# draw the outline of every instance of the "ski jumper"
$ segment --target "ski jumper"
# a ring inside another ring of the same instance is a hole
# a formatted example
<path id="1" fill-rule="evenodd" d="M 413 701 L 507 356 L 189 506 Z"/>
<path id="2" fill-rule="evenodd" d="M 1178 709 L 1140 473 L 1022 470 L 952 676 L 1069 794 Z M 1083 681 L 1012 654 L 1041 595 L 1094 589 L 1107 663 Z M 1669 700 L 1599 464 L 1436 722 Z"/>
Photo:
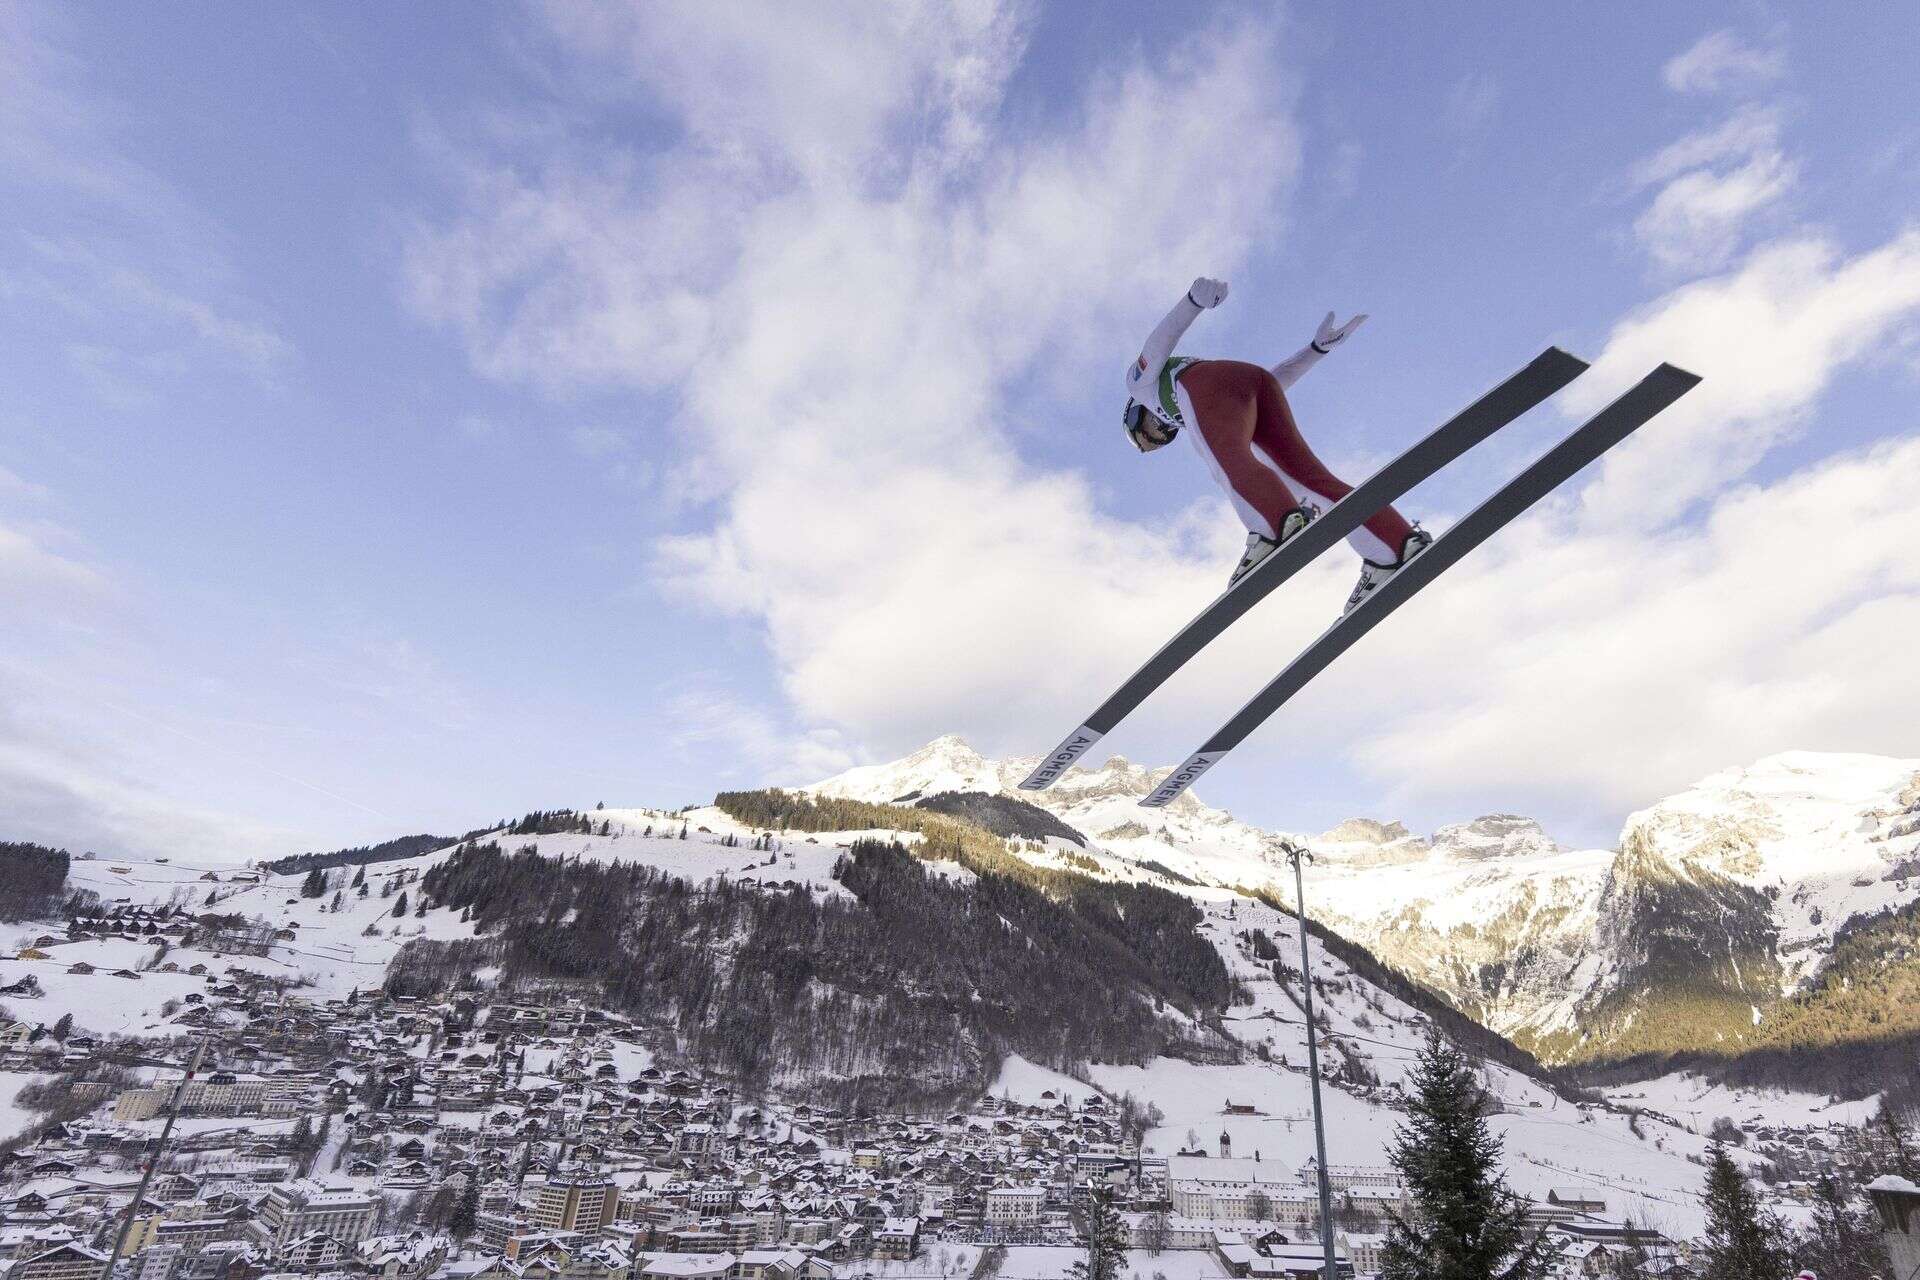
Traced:
<path id="1" fill-rule="evenodd" d="M 1127 369 L 1128 396 L 1170 427 L 1187 429 L 1193 444 L 1249 531 L 1275 540 L 1285 515 L 1306 502 L 1329 508 L 1352 488 L 1332 473 L 1303 440 L 1284 392 L 1326 353 L 1312 344 L 1270 369 L 1244 362 L 1172 356 L 1172 348 L 1203 309 L 1188 296 L 1182 298 L 1150 335 L 1140 357 Z M 1383 565 L 1396 564 L 1412 527 L 1391 505 L 1375 513 L 1347 539 L 1364 559 Z"/>

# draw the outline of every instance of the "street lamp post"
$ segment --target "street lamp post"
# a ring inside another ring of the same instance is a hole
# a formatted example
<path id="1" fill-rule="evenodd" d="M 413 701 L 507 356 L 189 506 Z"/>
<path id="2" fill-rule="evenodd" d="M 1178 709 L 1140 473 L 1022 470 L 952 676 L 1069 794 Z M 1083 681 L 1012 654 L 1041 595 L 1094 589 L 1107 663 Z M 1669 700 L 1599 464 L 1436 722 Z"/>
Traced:
<path id="1" fill-rule="evenodd" d="M 1301 945 L 1302 1004 L 1305 1018 L 1309 1076 L 1316 1145 L 1321 1238 L 1323 1247 L 1324 1280 L 1338 1280 L 1332 1212 L 1332 1198 L 1318 1070 L 1308 938 L 1304 905 L 1302 862 L 1312 860 L 1311 851 L 1289 841 L 1285 846 L 1285 855 L 1295 874 L 1297 903 L 1296 920 Z"/>

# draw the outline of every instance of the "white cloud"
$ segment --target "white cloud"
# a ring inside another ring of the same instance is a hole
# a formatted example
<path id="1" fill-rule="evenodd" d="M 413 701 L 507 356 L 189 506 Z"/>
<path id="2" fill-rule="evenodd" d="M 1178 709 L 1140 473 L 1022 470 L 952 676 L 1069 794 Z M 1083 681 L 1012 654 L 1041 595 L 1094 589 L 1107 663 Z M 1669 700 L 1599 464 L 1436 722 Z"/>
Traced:
<path id="1" fill-rule="evenodd" d="M 41 521 L 10 520 L 0 516 L 0 594 L 6 597 L 17 628 L 47 616 L 66 617 L 74 614 L 83 603 L 89 606 L 109 592 L 109 580 L 95 567 L 69 553 L 56 549 L 56 544 L 72 540 L 63 530 Z M 12 474 L 0 469 L 0 494 L 11 491 L 31 495 L 45 492 Z"/>
<path id="2" fill-rule="evenodd" d="M 723 497 L 715 523 L 665 543 L 660 572 L 676 596 L 759 619 L 800 722 L 838 726 L 860 744 L 907 746 L 934 726 L 964 729 L 992 746 L 1032 746 L 1110 673 L 1111 654 L 1151 649 L 1166 618 L 1209 595 L 1236 542 L 1222 514 L 1148 535 L 1107 515 L 1083 477 L 1029 468 L 1011 443 L 1029 425 L 1005 395 L 1014 378 L 1047 360 L 1117 385 L 1125 354 L 1191 275 L 1240 262 L 1254 233 L 1271 240 L 1297 164 L 1291 81 L 1270 30 L 1232 25 L 1202 32 L 1155 65 L 1135 61 L 1102 73 L 1070 130 L 1032 138 L 995 134 L 993 94 L 1018 17 L 982 9 L 957 37 L 939 23 L 863 10 L 821 38 L 884 70 L 846 98 L 818 93 L 807 58 L 823 58 L 824 84 L 840 85 L 840 51 L 791 46 L 786 31 L 723 18 L 721 32 L 684 32 L 630 50 L 632 75 L 683 114 L 690 140 L 630 183 L 584 186 L 565 157 L 533 175 L 489 158 L 486 193 L 455 226 L 420 231 L 410 258 L 411 297 L 429 315 L 461 328 L 481 369 L 568 388 L 610 380 L 647 388 L 684 375 L 682 430 L 695 471 Z M 634 269 L 630 238 L 663 224 L 699 230 L 702 246 L 691 276 Z M 1089 447 L 1122 448 L 1116 432 L 1090 430 Z M 741 109 L 717 85 L 756 85 Z M 688 324 L 662 319 L 686 298 Z M 1210 157 L 1235 154 L 1231 175 Z"/>
<path id="3" fill-rule="evenodd" d="M 1753 89 L 1776 82 L 1786 73 L 1786 55 L 1780 47 L 1763 48 L 1748 43 L 1731 30 L 1720 30 L 1707 35 L 1663 65 L 1662 75 L 1667 88 L 1679 93 L 1707 93 Z"/>
<path id="4" fill-rule="evenodd" d="M 1735 270 L 1676 288 L 1616 324 L 1591 373 L 1574 384 L 1562 399 L 1570 411 L 1589 413 L 1654 364 L 1667 359 L 1704 376 L 1706 382 L 1606 460 L 1601 481 L 1583 494 L 1582 503 L 1592 524 L 1652 527 L 1671 521 L 1748 469 L 1771 448 L 1803 426 L 1815 401 L 1842 370 L 1913 334 L 1920 307 L 1920 227 L 1871 250 L 1848 256 L 1829 240 L 1808 236 L 1782 238 L 1754 250 Z"/>
<path id="5" fill-rule="evenodd" d="M 47 32 L 65 37 L 63 13 L 12 6 L 0 11 L 0 192 L 25 191 L 4 250 L 8 269 L 0 279 L 0 304 L 62 310 L 74 336 L 66 345 L 75 373 L 116 405 L 145 402 L 154 383 L 204 361 L 267 378 L 291 356 L 291 346 L 243 299 L 220 249 L 221 232 L 120 142 L 119 107 L 90 90 L 86 65 Z"/>
<path id="6" fill-rule="evenodd" d="M 151 790 L 134 779 L 102 771 L 97 743 L 80 752 L 33 743 L 0 715 L 0 812 L 6 813 L 9 838 L 31 840 L 75 851 L 95 850 L 112 855 L 138 854 L 238 861 L 279 855 L 303 847 L 303 836 L 289 830 L 190 805 Z"/>
<path id="7" fill-rule="evenodd" d="M 682 465 L 717 502 L 712 521 L 662 545 L 658 570 L 672 593 L 762 623 L 792 718 L 699 690 L 676 706 L 682 730 L 774 741 L 754 761 L 788 779 L 830 773 L 828 756 L 881 754 L 954 729 L 992 750 L 1041 747 L 1213 590 L 1238 538 L 1216 501 L 1148 530 L 1110 516 L 1083 475 L 1035 469 L 1017 451 L 1026 423 L 1006 388 L 1047 364 L 1076 379 L 1100 379 L 1190 273 L 1231 269 L 1290 199 L 1296 152 L 1289 77 L 1270 30 L 1214 30 L 1162 61 L 1103 74 L 1070 129 L 1036 137 L 1002 133 L 988 96 L 956 109 L 931 91 L 995 44 L 926 43 L 889 19 L 896 55 L 841 106 L 807 102 L 793 116 L 751 109 L 735 131 L 709 95 L 729 77 L 786 95 L 807 64 L 744 26 L 687 38 L 669 58 L 627 44 L 628 74 L 687 120 L 687 144 L 584 186 L 569 153 L 461 162 L 488 182 L 452 226 L 420 229 L 411 261 L 415 302 L 465 335 L 479 368 L 567 392 L 608 383 L 680 392 Z M 1813 234 L 1787 234 L 1742 251 L 1751 223 L 1793 180 L 1773 116 L 1751 110 L 1650 157 L 1634 181 L 1659 190 L 1642 234 L 1677 267 L 1718 273 L 1671 290 L 1617 323 L 1594 369 L 1562 398 L 1585 414 L 1662 359 L 1692 368 L 1708 381 L 1599 468 L 1597 480 L 1504 533 L 1289 707 L 1287 740 L 1321 743 L 1418 799 L 1478 795 L 1624 808 L 1774 746 L 1881 746 L 1920 706 L 1904 673 L 1874 697 L 1808 664 L 1892 649 L 1878 626 L 1904 619 L 1917 588 L 1897 555 L 1918 534 L 1894 508 L 1914 483 L 1915 449 L 1891 446 L 1758 489 L 1733 489 L 1763 455 L 1800 429 L 1833 379 L 1909 333 L 1920 308 L 1920 230 L 1853 254 Z M 1235 706 L 1250 670 L 1269 669 L 1325 623 L 1352 571 L 1332 556 L 1289 586 L 1286 605 L 1232 631 L 1140 717 L 1192 733 L 1194 708 Z M 677 232 L 703 228 L 694 270 L 636 270 L 616 227 Z M 800 768 L 792 723 L 834 726 L 818 766 Z M 683 301 L 690 321 L 660 348 L 648 336 Z M 1868 473 L 1875 482 L 1855 510 L 1839 495 Z M 546 239 L 530 256 L 511 243 L 531 225 Z M 1103 427 L 1086 426 L 1088 447 L 1119 447 Z M 1238 157 L 1229 179 L 1206 164 L 1224 150 Z M 433 299 L 458 295 L 474 304 L 437 312 Z M 1140 467 L 1192 465 L 1162 453 Z"/>
<path id="8" fill-rule="evenodd" d="M 696 680 L 691 686 L 662 691 L 657 713 L 664 734 L 675 747 L 688 752 L 717 752 L 725 763 L 718 774 L 688 781 L 684 784 L 710 788 L 713 784 L 751 786 L 768 782 L 830 776 L 856 763 L 842 735 L 831 729 L 796 730 L 783 717 L 733 691 L 717 675 Z"/>
<path id="9" fill-rule="evenodd" d="M 1635 221 L 1635 234 L 1655 262 L 1669 271 L 1695 273 L 1717 269 L 1733 257 L 1753 216 L 1785 195 L 1795 183 L 1798 166 L 1780 149 L 1778 115 L 1770 110 L 1746 109 L 1718 128 L 1690 134 L 1638 165 L 1635 176 L 1638 185 L 1660 187 L 1648 209 Z"/>
<path id="10" fill-rule="evenodd" d="M 1856 451 L 1767 485 L 1729 490 L 1702 524 L 1682 530 L 1589 529 L 1563 512 L 1529 521 L 1451 572 L 1446 589 L 1411 604 L 1368 661 L 1401 670 L 1391 727 L 1362 741 L 1357 756 L 1405 801 L 1464 793 L 1501 794 L 1517 805 L 1585 803 L 1618 813 L 1730 763 L 1789 748 L 1912 753 L 1911 724 L 1920 704 L 1920 669 L 1907 658 L 1920 621 L 1920 563 L 1908 550 L 1920 542 L 1920 440 L 1909 438 Z M 1421 644 L 1423 631 L 1446 636 L 1443 661 Z"/>

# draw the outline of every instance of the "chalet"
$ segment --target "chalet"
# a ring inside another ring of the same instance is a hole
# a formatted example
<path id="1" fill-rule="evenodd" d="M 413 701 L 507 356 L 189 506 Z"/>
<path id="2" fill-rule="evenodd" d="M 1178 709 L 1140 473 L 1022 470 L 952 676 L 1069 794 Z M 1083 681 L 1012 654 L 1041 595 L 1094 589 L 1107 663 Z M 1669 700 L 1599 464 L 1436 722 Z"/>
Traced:
<path id="1" fill-rule="evenodd" d="M 66 1243 L 30 1256 L 16 1259 L 8 1273 L 9 1280 L 97 1280 L 105 1271 L 108 1259 L 105 1254 L 74 1243 Z"/>

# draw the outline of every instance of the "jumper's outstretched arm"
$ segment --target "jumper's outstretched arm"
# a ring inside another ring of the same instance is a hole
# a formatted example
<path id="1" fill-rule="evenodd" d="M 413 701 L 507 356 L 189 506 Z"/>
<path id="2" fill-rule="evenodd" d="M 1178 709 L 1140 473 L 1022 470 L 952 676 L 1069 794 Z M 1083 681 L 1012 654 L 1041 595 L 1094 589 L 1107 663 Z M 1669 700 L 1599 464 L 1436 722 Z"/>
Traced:
<path id="1" fill-rule="evenodd" d="M 1229 289 L 1226 282 L 1203 277 L 1195 280 L 1187 293 L 1168 313 L 1150 334 L 1142 349 L 1137 368 L 1130 380 L 1149 387 L 1156 381 L 1180 339 L 1202 311 L 1216 306 L 1225 300 Z"/>
<path id="2" fill-rule="evenodd" d="M 1368 317 L 1364 312 L 1343 323 L 1336 326 L 1334 312 L 1329 312 L 1320 324 L 1313 339 L 1299 351 L 1272 367 L 1271 371 L 1283 390 L 1289 388 L 1327 353 L 1357 330 Z"/>

